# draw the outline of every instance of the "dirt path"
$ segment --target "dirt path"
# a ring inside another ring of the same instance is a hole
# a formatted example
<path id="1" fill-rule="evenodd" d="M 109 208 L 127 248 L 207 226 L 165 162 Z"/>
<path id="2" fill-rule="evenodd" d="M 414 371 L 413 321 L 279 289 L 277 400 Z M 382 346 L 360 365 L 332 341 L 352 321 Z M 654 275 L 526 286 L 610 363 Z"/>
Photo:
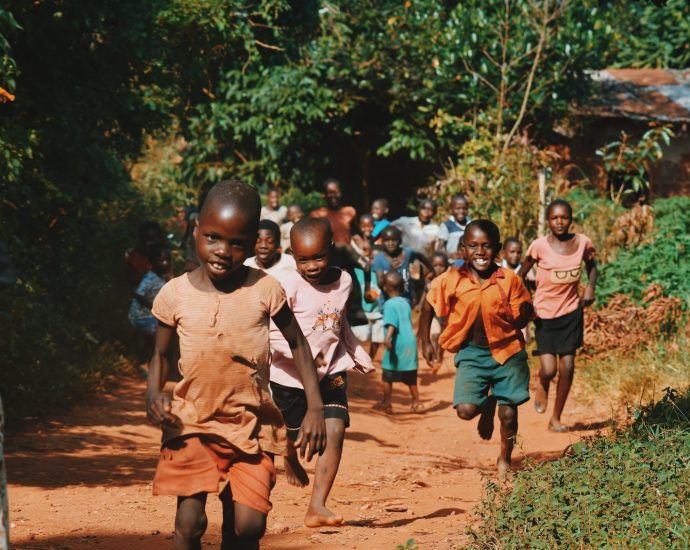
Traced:
<path id="1" fill-rule="evenodd" d="M 379 376 L 352 375 L 351 398 L 352 426 L 347 432 L 344 459 L 329 503 L 351 523 L 341 528 L 314 530 L 301 526 L 309 492 L 289 487 L 281 474 L 272 496 L 274 507 L 262 547 L 269 549 L 295 549 L 308 547 L 368 549 L 392 548 L 412 537 L 420 548 L 456 548 L 463 540 L 463 532 L 481 495 L 485 477 L 492 475 L 498 447 L 498 434 L 490 443 L 479 441 L 475 422 L 460 422 L 450 407 L 454 370 L 450 365 L 436 376 L 424 371 L 420 379 L 423 400 L 438 404 L 424 416 L 407 414 L 407 395 L 398 387 L 395 396 L 398 414 L 390 418 L 370 408 L 379 395 Z M 104 395 L 57 418 L 6 436 L 12 538 L 15 550 L 125 550 L 133 547 L 150 550 L 171 549 L 174 498 L 152 498 L 150 486 L 156 462 L 160 431 L 146 424 L 143 412 L 143 381 L 127 381 L 113 395 Z M 518 463 L 525 455 L 537 460 L 558 458 L 566 446 L 591 432 L 590 426 L 600 426 L 606 418 L 572 402 L 566 409 L 565 423 L 576 423 L 582 428 L 566 434 L 551 434 L 545 430 L 546 417 L 535 414 L 530 402 L 521 409 Z M 220 505 L 213 497 L 208 505 L 209 527 L 203 544 L 218 548 L 220 537 Z M 385 511 L 394 504 L 402 511 Z"/>

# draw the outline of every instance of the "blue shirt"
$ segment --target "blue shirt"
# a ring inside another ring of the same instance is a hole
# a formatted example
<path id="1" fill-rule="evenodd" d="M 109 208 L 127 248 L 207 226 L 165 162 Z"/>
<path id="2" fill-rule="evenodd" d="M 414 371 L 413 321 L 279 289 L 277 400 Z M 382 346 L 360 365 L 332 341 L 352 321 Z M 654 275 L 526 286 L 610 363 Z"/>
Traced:
<path id="1" fill-rule="evenodd" d="M 355 268 L 354 271 L 357 281 L 361 289 L 362 296 L 361 301 L 362 308 L 365 313 L 371 313 L 380 311 L 381 303 L 379 299 L 371 303 L 367 302 L 365 299 L 365 272 L 360 268 Z M 370 290 L 378 293 L 379 297 L 381 296 L 382 292 L 379 288 L 376 276 L 373 273 L 370 279 Z"/>
<path id="2" fill-rule="evenodd" d="M 135 293 L 149 299 L 152 302 L 165 284 L 165 280 L 152 271 L 148 271 L 143 277 Z M 128 317 L 130 321 L 146 319 L 154 319 L 151 310 L 142 305 L 135 297 L 131 302 Z"/>
<path id="3" fill-rule="evenodd" d="M 387 219 L 385 218 L 380 220 L 376 220 L 374 224 L 374 228 L 372 234 L 373 239 L 379 238 L 378 237 L 385 227 L 387 227 L 391 222 Z"/>
<path id="4" fill-rule="evenodd" d="M 413 249 L 408 247 L 402 247 L 403 260 L 397 270 L 402 276 L 404 284 L 404 288 L 402 297 L 408 299 L 406 300 L 411 301 L 410 279 L 410 265 L 413 253 L 414 253 Z M 374 258 L 372 265 L 372 270 L 376 273 L 383 272 L 384 274 L 392 269 L 391 263 L 383 252 L 378 252 Z M 380 299 L 381 306 L 383 306 L 384 297 L 382 292 Z"/>
<path id="5" fill-rule="evenodd" d="M 412 324 L 411 313 L 411 306 L 407 300 L 401 297 L 395 297 L 385 301 L 383 322 L 387 332 L 387 326 L 393 326 L 396 330 L 394 338 L 394 351 L 392 355 L 386 347 L 381 364 L 384 370 L 405 372 L 418 370 L 418 360 L 417 341 Z"/>

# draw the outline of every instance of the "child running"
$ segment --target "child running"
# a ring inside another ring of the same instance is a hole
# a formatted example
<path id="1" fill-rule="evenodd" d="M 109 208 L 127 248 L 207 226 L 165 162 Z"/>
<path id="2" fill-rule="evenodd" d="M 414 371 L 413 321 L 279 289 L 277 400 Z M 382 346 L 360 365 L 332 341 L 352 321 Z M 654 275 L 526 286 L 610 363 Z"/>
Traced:
<path id="1" fill-rule="evenodd" d="M 432 372 L 437 372 L 442 366 L 444 353 L 438 342 L 440 335 L 445 327 L 446 322 L 445 318 L 434 315 L 430 329 L 430 337 L 435 356 L 438 360 L 437 364 L 433 365 Z M 450 265 L 449 259 L 445 253 L 438 251 L 432 254 L 431 261 L 434 271 L 435 277 L 438 277 L 447 271 Z M 428 285 L 426 291 L 428 292 Z"/>
<path id="2" fill-rule="evenodd" d="M 541 365 L 535 398 L 535 410 L 542 415 L 547 409 L 549 387 L 558 370 L 559 375 L 553 412 L 548 425 L 549 429 L 556 432 L 564 432 L 568 430 L 561 422 L 561 417 L 573 380 L 576 349 L 583 344 L 583 308 L 594 303 L 597 272 L 594 246 L 589 238 L 584 235 L 569 232 L 573 216 L 571 204 L 557 198 L 547 208 L 547 221 L 551 234 L 536 240 L 529 247 L 526 258 L 520 268 L 519 275 L 523 277 L 537 264 L 536 287 L 534 301 L 537 317 L 535 321 L 535 337 Z M 583 261 L 586 268 L 588 281 L 581 300 L 578 291 L 581 278 Z"/>
<path id="3" fill-rule="evenodd" d="M 245 265 L 262 270 L 271 275 L 280 281 L 285 274 L 295 271 L 295 262 L 292 256 L 280 251 L 280 231 L 278 225 L 274 222 L 268 219 L 264 219 L 259 222 L 258 229 L 258 235 L 254 250 L 255 256 L 249 258 L 245 261 Z"/>
<path id="4" fill-rule="evenodd" d="M 516 237 L 510 237 L 505 239 L 501 255 L 502 255 L 501 266 L 505 268 L 511 269 L 516 272 L 519 272 L 521 266 L 523 246 L 521 241 Z M 529 325 L 526 325 L 522 330 L 523 337 L 526 343 L 530 343 L 531 339 Z M 529 285 L 531 280 L 533 281 L 532 271 L 530 270 L 527 274 L 524 279 L 525 284 L 528 289 L 531 289 Z"/>
<path id="5" fill-rule="evenodd" d="M 344 270 L 330 266 L 330 254 L 334 245 L 331 227 L 326 219 L 306 218 L 296 223 L 291 232 L 291 246 L 297 265 L 297 272 L 283 277 L 281 281 L 287 295 L 287 300 L 310 345 L 312 354 L 318 366 L 319 387 L 324 405 L 323 414 L 326 423 L 327 443 L 325 452 L 317 459 L 312 497 L 304 520 L 305 526 L 314 527 L 340 525 L 344 520 L 342 516 L 334 514 L 325 505 L 335 479 L 341 458 L 345 430 L 349 425 L 347 390 L 347 371 L 356 368 L 365 372 L 373 371 L 372 361 L 354 337 L 346 316 L 346 303 L 352 287 L 352 277 Z M 273 398 L 283 414 L 290 439 L 295 439 L 304 421 L 308 403 L 299 373 L 296 369 L 291 347 L 281 333 L 271 329 L 271 346 L 273 354 L 271 368 L 271 387 Z M 308 484 L 308 476 L 293 452 L 286 457 L 285 467 L 289 482 L 300 487 Z"/>
<path id="6" fill-rule="evenodd" d="M 386 331 L 385 340 L 385 349 L 382 362 L 383 400 L 373 407 L 393 415 L 392 400 L 393 382 L 402 382 L 407 385 L 412 399 L 411 411 L 415 413 L 423 412 L 419 400 L 419 393 L 417 383 L 418 357 L 416 338 L 412 323 L 410 302 L 401 296 L 404 290 L 404 283 L 402 275 L 396 271 L 390 271 L 384 275 L 384 292 L 387 297 L 384 305 L 383 322 Z"/>
<path id="7" fill-rule="evenodd" d="M 529 369 L 520 330 L 530 321 L 534 313 L 529 294 L 520 278 L 512 271 L 498 267 L 495 262 L 501 247 L 498 227 L 488 220 L 476 220 L 469 223 L 463 238 L 465 262 L 461 268 L 448 271 L 433 281 L 422 310 L 420 321 L 420 332 L 424 357 L 431 366 L 435 359 L 429 336 L 432 314 L 447 318 L 447 325 L 439 339 L 439 344 L 446 350 L 457 353 L 455 360 L 457 370 L 453 403 L 458 416 L 465 421 L 481 415 L 478 426 L 479 436 L 489 440 L 493 432 L 494 412 L 498 402 L 498 414 L 501 426 L 501 448 L 497 463 L 499 475 L 505 474 L 510 468 L 512 451 L 518 427 L 518 406 L 529 399 Z"/>
<path id="8" fill-rule="evenodd" d="M 253 249 L 259 221 L 260 199 L 254 190 L 241 182 L 225 181 L 214 186 L 206 198 L 195 227 L 196 246 L 200 267 L 168 282 L 153 302 L 153 314 L 159 320 L 155 351 L 150 366 L 146 399 L 148 420 L 163 429 L 162 449 L 153 484 L 153 494 L 177 496 L 174 543 L 175 550 L 198 550 L 207 524 L 205 508 L 208 493 L 218 493 L 220 484 L 229 483 L 219 494 L 223 507 L 222 548 L 256 549 L 265 531 L 267 515 L 271 508 L 270 492 L 275 482 L 275 471 L 270 453 L 286 453 L 284 422 L 268 391 L 270 357 L 269 342 L 269 319 L 274 320 L 293 356 L 297 376 L 305 389 L 306 411 L 295 444 L 308 459 L 324 450 L 326 437 L 323 410 L 313 358 L 309 347 L 285 299 L 285 293 L 276 279 L 242 264 Z M 175 330 L 179 336 L 181 381 L 175 387 L 172 400 L 163 390 L 170 367 L 168 357 Z"/>

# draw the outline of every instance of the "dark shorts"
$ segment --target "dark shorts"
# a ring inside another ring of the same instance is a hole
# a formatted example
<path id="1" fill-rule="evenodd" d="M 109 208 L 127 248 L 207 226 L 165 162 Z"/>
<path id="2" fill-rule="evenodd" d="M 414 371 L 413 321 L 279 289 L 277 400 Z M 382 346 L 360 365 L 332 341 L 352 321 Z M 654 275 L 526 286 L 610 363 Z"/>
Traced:
<path id="1" fill-rule="evenodd" d="M 287 429 L 288 438 L 293 441 L 297 439 L 303 421 L 307 411 L 307 403 L 305 391 L 301 388 L 288 387 L 274 382 L 270 382 L 273 400 L 282 413 Z M 324 404 L 324 418 L 335 418 L 343 420 L 346 428 L 350 426 L 350 421 L 347 396 L 347 372 L 342 372 L 325 376 L 319 384 L 321 396 Z"/>
<path id="2" fill-rule="evenodd" d="M 413 386 L 417 385 L 417 370 L 409 371 L 398 371 L 382 369 L 382 380 L 388 383 L 401 382 L 409 386 Z"/>
<path id="3" fill-rule="evenodd" d="M 537 318 L 535 321 L 535 335 L 537 346 L 536 355 L 546 354 L 561 355 L 575 355 L 577 349 L 583 345 L 583 309 L 580 307 L 574 311 L 563 316 L 552 319 L 543 319 Z"/>
<path id="4" fill-rule="evenodd" d="M 455 361 L 457 368 L 453 405 L 464 404 L 474 404 L 480 406 L 487 400 L 490 390 L 499 405 L 519 405 L 529 400 L 529 387 L 530 373 L 527 361 L 528 355 L 523 349 L 511 357 L 502 365 L 494 359 L 488 347 L 482 347 L 469 344 L 456 354 Z"/>

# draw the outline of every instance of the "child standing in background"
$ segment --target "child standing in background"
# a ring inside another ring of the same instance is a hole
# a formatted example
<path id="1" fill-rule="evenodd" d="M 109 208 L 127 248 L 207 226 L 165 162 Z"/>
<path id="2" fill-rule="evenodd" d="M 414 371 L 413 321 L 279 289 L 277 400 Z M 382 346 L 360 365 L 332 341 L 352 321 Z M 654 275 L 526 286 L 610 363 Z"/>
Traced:
<path id="1" fill-rule="evenodd" d="M 382 410 L 387 414 L 393 414 L 392 401 L 393 382 L 401 382 L 407 385 L 412 399 L 411 412 L 418 413 L 423 412 L 419 400 L 419 393 L 417 383 L 418 357 L 416 338 L 412 323 L 410 302 L 401 296 L 404 289 L 404 282 L 400 273 L 396 271 L 390 271 L 384 275 L 383 289 L 387 299 L 384 304 L 383 319 L 385 330 L 385 349 L 382 363 L 383 397 L 382 401 L 374 406 L 377 410 Z"/>
<path id="2" fill-rule="evenodd" d="M 280 233 L 278 225 L 270 220 L 266 219 L 259 222 L 257 239 L 254 250 L 255 256 L 250 257 L 245 261 L 245 265 L 262 270 L 271 275 L 280 281 L 284 275 L 294 271 L 296 267 L 293 257 L 288 254 L 281 252 L 279 248 L 280 238 Z"/>
<path id="3" fill-rule="evenodd" d="M 446 322 L 445 318 L 434 315 L 430 329 L 430 335 L 431 341 L 435 354 L 439 362 L 432 367 L 432 372 L 436 372 L 441 368 L 443 359 L 443 351 L 438 342 L 440 335 L 445 327 Z M 450 263 L 448 258 L 445 253 L 438 251 L 432 254 L 431 261 L 434 271 L 435 277 L 439 277 L 448 270 Z M 427 293 L 428 291 L 428 286 L 432 283 L 427 283 Z"/>
<path id="4" fill-rule="evenodd" d="M 446 253 L 449 258 L 458 259 L 457 252 L 463 235 L 467 225 L 471 220 L 468 216 L 469 206 L 469 202 L 465 196 L 460 194 L 452 197 L 451 202 L 451 214 L 447 220 L 440 224 L 437 243 L 437 249 Z"/>
<path id="5" fill-rule="evenodd" d="M 511 269 L 516 272 L 519 272 L 521 266 L 522 252 L 523 247 L 521 241 L 516 237 L 510 237 L 505 240 L 503 245 L 501 265 L 502 267 Z M 529 324 L 521 330 L 526 344 L 529 343 L 531 339 Z M 527 287 L 527 281 L 533 281 L 534 277 L 531 270 L 525 277 L 525 283 Z"/>
<path id="6" fill-rule="evenodd" d="M 365 372 L 373 370 L 372 362 L 353 334 L 346 316 L 346 305 L 352 286 L 351 276 L 342 269 L 330 266 L 330 253 L 334 243 L 331 228 L 326 219 L 306 218 L 295 224 L 291 232 L 291 246 L 297 265 L 297 270 L 281 279 L 290 306 L 309 343 L 313 357 L 318 366 L 319 388 L 324 407 L 327 443 L 325 452 L 317 459 L 313 491 L 304 522 L 309 527 L 342 525 L 344 518 L 331 512 L 325 505 L 338 471 L 341 458 L 345 431 L 350 421 L 347 396 L 348 370 L 357 368 Z M 296 438 L 303 423 L 308 407 L 304 389 L 293 359 L 291 347 L 281 333 L 271 329 L 272 361 L 271 366 L 271 387 L 273 398 L 280 409 L 287 426 L 289 440 Z M 293 452 L 286 457 L 285 466 L 289 483 L 304 487 L 310 480 Z"/>
<path id="7" fill-rule="evenodd" d="M 267 206 L 262 206 L 260 218 L 261 220 L 268 219 L 279 225 L 285 221 L 287 214 L 287 210 L 286 206 L 280 204 L 280 191 L 276 188 L 271 188 L 267 194 Z"/>
<path id="8" fill-rule="evenodd" d="M 388 226 L 391 222 L 388 218 L 389 210 L 389 204 L 387 198 L 378 198 L 372 202 L 371 209 L 371 215 L 374 220 L 374 227 L 372 233 L 372 237 L 374 242 L 378 241 L 380 235 L 384 228 Z"/>
<path id="9" fill-rule="evenodd" d="M 559 199 L 553 201 L 547 208 L 547 221 L 551 233 L 534 241 L 529 247 L 526 258 L 519 270 L 519 275 L 523 277 L 537 264 L 536 287 L 534 300 L 537 317 L 535 321 L 535 336 L 541 365 L 535 398 L 535 408 L 538 413 L 546 412 L 550 384 L 558 371 L 559 376 L 553 413 L 547 427 L 552 431 L 563 432 L 568 430 L 561 422 L 561 415 L 571 387 L 574 373 L 576 350 L 583 344 L 583 308 L 594 303 L 597 272 L 594 246 L 589 238 L 584 235 L 569 232 L 573 217 L 572 207 L 568 202 Z M 586 267 L 588 280 L 582 299 L 578 294 L 583 261 Z"/>
<path id="10" fill-rule="evenodd" d="M 155 335 L 158 323 L 151 310 L 155 298 L 166 283 L 164 277 L 170 270 L 171 262 L 170 251 L 165 247 L 159 244 L 152 247 L 149 252 L 149 261 L 152 269 L 144 275 L 135 292 L 131 302 L 128 317 L 131 325 L 151 338 Z"/>
<path id="11" fill-rule="evenodd" d="M 289 220 L 280 226 L 280 244 L 282 252 L 288 252 L 290 245 L 290 233 L 292 226 L 304 217 L 303 211 L 299 205 L 293 204 L 288 207 L 287 212 L 287 219 Z"/>
<path id="12" fill-rule="evenodd" d="M 275 481 L 275 471 L 271 455 L 286 453 L 284 421 L 268 390 L 270 358 L 269 319 L 282 333 L 293 356 L 297 374 L 305 390 L 306 410 L 295 446 L 300 445 L 300 453 L 310 459 L 325 448 L 325 429 L 322 402 L 310 347 L 286 302 L 284 291 L 275 279 L 258 270 L 242 265 L 254 247 L 259 222 L 260 200 L 255 190 L 239 181 L 223 181 L 211 189 L 203 205 L 194 231 L 200 267 L 166 283 L 153 303 L 153 314 L 158 320 L 155 351 L 149 369 L 146 402 L 148 420 L 163 429 L 162 447 L 153 485 L 154 495 L 173 495 L 177 497 L 174 542 L 175 550 L 198 550 L 208 523 L 205 510 L 208 493 L 218 493 L 223 506 L 222 548 L 257 549 L 266 527 L 267 515 L 271 508 L 270 493 Z M 181 381 L 175 387 L 172 400 L 163 390 L 170 368 L 169 353 L 176 331 L 179 337 Z"/>

